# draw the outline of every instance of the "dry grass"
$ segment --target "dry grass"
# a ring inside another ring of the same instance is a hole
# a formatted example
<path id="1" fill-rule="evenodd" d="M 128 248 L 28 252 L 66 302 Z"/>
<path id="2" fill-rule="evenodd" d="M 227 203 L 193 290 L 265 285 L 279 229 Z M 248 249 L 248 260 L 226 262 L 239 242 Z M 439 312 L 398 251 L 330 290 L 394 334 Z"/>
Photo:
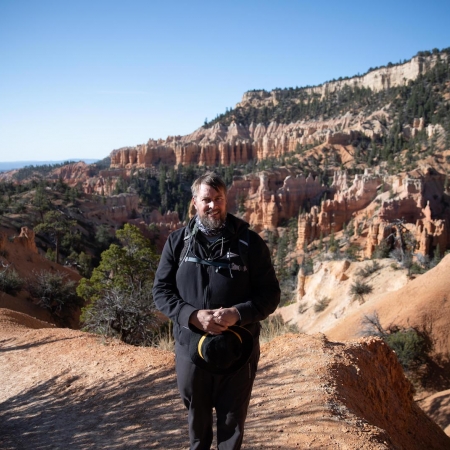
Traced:
<path id="1" fill-rule="evenodd" d="M 262 343 L 272 341 L 275 337 L 290 333 L 298 333 L 299 331 L 297 326 L 291 324 L 285 323 L 281 315 L 276 314 L 268 317 L 263 321 L 261 323 L 261 329 L 260 340 Z"/>

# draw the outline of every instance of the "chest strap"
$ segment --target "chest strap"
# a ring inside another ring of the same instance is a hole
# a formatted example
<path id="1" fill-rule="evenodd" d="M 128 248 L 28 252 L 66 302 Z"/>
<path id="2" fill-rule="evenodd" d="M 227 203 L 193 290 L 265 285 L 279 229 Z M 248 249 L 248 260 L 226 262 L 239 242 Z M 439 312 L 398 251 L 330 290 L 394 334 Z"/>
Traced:
<path id="1" fill-rule="evenodd" d="M 245 266 L 241 266 L 234 263 L 229 263 L 207 260 L 202 259 L 195 257 L 186 257 L 184 261 L 189 262 L 191 262 L 215 267 L 218 269 L 217 270 L 222 268 L 224 269 L 241 271 L 243 272 L 247 271 L 247 267 Z"/>

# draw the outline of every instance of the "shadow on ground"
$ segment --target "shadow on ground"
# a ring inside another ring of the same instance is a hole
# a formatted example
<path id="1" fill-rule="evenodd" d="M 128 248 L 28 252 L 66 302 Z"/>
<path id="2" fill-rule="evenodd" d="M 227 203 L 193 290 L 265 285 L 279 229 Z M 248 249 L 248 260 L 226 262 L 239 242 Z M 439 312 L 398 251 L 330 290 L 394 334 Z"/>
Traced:
<path id="1" fill-rule="evenodd" d="M 101 448 L 116 449 L 170 449 L 185 448 L 187 431 L 185 414 L 178 396 L 173 367 L 149 374 L 140 373 L 133 377 L 127 376 L 118 377 L 93 388 L 84 388 L 79 377 L 70 377 L 66 372 L 36 385 L 32 388 L 10 398 L 0 405 L 0 448 L 5 450 L 18 449 L 97 449 Z"/>

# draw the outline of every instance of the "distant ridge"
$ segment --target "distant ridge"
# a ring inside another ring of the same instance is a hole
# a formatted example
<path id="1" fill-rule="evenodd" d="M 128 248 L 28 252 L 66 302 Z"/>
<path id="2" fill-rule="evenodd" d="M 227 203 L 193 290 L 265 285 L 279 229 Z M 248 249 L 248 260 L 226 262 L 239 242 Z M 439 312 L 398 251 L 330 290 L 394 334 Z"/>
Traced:
<path id="1" fill-rule="evenodd" d="M 98 159 L 81 159 L 66 159 L 62 160 L 42 161 L 20 161 L 4 162 L 0 162 L 0 172 L 3 172 L 11 170 L 23 168 L 23 167 L 32 165 L 37 166 L 43 165 L 58 164 L 62 163 L 66 161 L 72 161 L 76 162 L 83 161 L 87 164 L 91 164 L 100 160 Z"/>

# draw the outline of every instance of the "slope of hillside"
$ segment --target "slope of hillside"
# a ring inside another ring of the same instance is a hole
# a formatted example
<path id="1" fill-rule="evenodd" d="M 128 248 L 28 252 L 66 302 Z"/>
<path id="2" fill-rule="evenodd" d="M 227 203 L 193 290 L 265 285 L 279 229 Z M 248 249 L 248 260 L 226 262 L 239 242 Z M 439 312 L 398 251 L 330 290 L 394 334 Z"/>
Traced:
<path id="1" fill-rule="evenodd" d="M 435 422 L 439 424 L 446 434 L 450 436 L 450 389 L 445 391 L 439 392 L 431 395 L 424 398 L 418 402 L 422 409 L 424 409 L 427 413 Z"/>
<path id="2" fill-rule="evenodd" d="M 450 290 L 450 255 L 447 255 L 436 267 L 410 282 L 400 289 L 386 294 L 363 304 L 356 310 L 334 326 L 326 331 L 327 336 L 334 340 L 345 340 L 354 338 L 360 335 L 361 329 L 361 321 L 364 315 L 377 311 L 382 327 L 387 328 L 392 324 L 404 327 L 415 327 L 421 330 L 427 330 L 432 340 L 435 354 L 448 361 L 450 353 L 450 330 L 448 326 L 450 319 L 450 300 L 449 296 Z"/>
<path id="3" fill-rule="evenodd" d="M 357 276 L 358 271 L 370 264 L 368 261 L 352 262 L 345 260 L 337 260 L 335 261 L 324 261 L 316 263 L 314 274 L 306 277 L 302 284 L 303 295 L 297 294 L 297 301 L 287 306 L 280 308 L 279 312 L 285 321 L 296 324 L 301 331 L 309 334 L 320 332 L 327 333 L 329 329 L 335 327 L 337 323 L 346 322 L 346 317 L 356 311 L 360 311 L 361 306 L 358 300 L 354 300 L 350 290 Z M 394 270 L 391 266 L 393 260 L 387 259 L 379 260 L 380 269 L 364 280 L 372 287 L 373 291 L 364 296 L 365 304 L 372 305 L 378 298 L 384 296 L 387 292 L 396 291 L 408 283 L 407 269 Z M 316 310 L 319 301 L 329 301 L 323 310 Z M 342 336 L 337 339 L 347 340 L 348 336 Z"/>
<path id="4" fill-rule="evenodd" d="M 66 319 L 66 324 L 78 329 L 79 307 L 63 309 L 59 315 L 53 316 L 49 310 L 38 305 L 37 299 L 31 301 L 30 285 L 36 283 L 36 279 L 41 273 L 52 274 L 60 274 L 65 277 L 65 281 L 77 281 L 81 278 L 77 272 L 69 267 L 57 264 L 40 254 L 35 242 L 35 232 L 23 226 L 20 234 L 13 234 L 14 229 L 8 229 L 0 226 L 0 272 L 7 270 L 13 270 L 19 277 L 23 283 L 22 288 L 14 296 L 0 290 L 0 307 L 32 316 L 46 322 L 57 323 L 58 319 Z"/>
<path id="5" fill-rule="evenodd" d="M 76 449 L 99 448 L 148 448 L 181 449 L 187 446 L 186 417 L 176 390 L 173 354 L 155 349 L 131 347 L 116 341 L 104 341 L 100 337 L 74 330 L 24 327 L 19 315 L 0 309 L 0 371 L 2 382 L 0 389 L 0 448 L 5 449 L 67 448 Z M 394 354 L 379 339 L 368 339 L 344 345 L 329 342 L 321 336 L 286 335 L 263 346 L 260 367 L 249 412 L 244 448 L 282 448 L 409 449 L 445 449 L 450 447 L 450 438 L 413 403 L 411 386 L 404 376 Z M 40 322 L 22 316 L 29 326 L 38 327 Z"/>

